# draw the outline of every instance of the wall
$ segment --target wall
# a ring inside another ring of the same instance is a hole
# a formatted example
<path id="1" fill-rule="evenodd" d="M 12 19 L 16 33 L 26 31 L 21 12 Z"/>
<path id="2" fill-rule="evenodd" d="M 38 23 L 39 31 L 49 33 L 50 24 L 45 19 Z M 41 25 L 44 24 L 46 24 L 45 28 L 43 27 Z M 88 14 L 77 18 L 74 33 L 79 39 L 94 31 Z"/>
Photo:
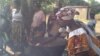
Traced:
<path id="1" fill-rule="evenodd" d="M 82 20 L 87 19 L 88 11 L 88 7 L 76 7 L 76 9 L 79 13 L 79 15 L 76 15 L 75 18 L 78 19 L 84 19 Z"/>

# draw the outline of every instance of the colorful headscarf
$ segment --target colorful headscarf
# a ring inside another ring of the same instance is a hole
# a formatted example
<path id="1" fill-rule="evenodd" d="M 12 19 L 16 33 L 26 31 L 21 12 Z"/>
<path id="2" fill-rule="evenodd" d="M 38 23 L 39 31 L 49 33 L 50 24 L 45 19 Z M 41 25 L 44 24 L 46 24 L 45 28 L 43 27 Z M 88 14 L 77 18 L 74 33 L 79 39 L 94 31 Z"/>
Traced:
<path id="1" fill-rule="evenodd" d="M 58 19 L 69 14 L 75 15 L 76 12 L 74 8 L 70 7 L 65 7 L 61 8 L 56 14 L 57 18 Z"/>

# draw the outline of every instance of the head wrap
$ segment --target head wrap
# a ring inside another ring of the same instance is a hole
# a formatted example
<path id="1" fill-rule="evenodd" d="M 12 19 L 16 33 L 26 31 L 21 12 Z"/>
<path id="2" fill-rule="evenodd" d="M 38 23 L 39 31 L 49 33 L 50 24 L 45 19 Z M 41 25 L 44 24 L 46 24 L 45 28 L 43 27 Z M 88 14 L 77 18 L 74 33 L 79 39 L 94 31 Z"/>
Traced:
<path id="1" fill-rule="evenodd" d="M 56 14 L 57 18 L 58 19 L 62 17 L 70 14 L 75 15 L 76 12 L 75 9 L 69 6 L 70 7 L 64 7 L 59 10 Z M 66 14 L 64 16 L 64 14 L 65 12 Z M 63 13 L 63 12 L 64 12 L 64 13 Z"/>

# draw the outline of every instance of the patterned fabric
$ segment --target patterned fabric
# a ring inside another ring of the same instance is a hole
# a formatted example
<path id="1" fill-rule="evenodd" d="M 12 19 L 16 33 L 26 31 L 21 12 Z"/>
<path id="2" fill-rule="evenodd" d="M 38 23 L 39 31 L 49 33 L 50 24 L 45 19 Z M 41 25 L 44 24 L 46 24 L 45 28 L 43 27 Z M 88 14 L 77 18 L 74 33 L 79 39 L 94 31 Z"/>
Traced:
<path id="1" fill-rule="evenodd" d="M 83 28 L 79 28 L 75 30 L 70 32 L 69 34 L 69 38 L 74 37 L 72 36 L 79 35 L 87 33 L 86 32 Z"/>
<path id="2" fill-rule="evenodd" d="M 93 35 L 92 36 L 92 31 L 90 31 L 90 29 L 83 24 L 81 22 L 81 24 L 77 22 L 75 23 L 77 23 L 84 28 L 79 28 L 74 30 L 70 32 L 69 33 L 68 40 L 68 44 L 67 48 L 69 56 L 75 55 L 79 54 L 77 55 L 87 52 L 88 54 L 88 56 L 95 56 L 96 54 L 100 55 L 99 52 L 100 54 L 100 47 L 99 49 L 100 45 L 100 41 Z M 88 35 L 88 33 L 89 33 L 89 34 Z"/>
<path id="3" fill-rule="evenodd" d="M 80 56 L 79 54 L 81 54 L 86 52 L 90 55 L 87 56 L 95 56 L 95 53 L 99 55 L 100 55 L 100 47 L 99 49 L 100 45 L 99 46 L 100 42 L 100 41 L 97 40 L 99 39 L 94 38 L 96 37 L 90 34 L 92 33 L 88 31 L 90 30 L 88 29 L 84 26 L 83 25 L 85 24 L 80 24 L 80 22 L 74 20 L 74 16 L 76 13 L 75 9 L 74 9 L 70 7 L 64 7 L 60 9 L 56 15 L 57 15 L 57 19 L 60 19 L 60 23 L 62 27 L 61 28 L 63 29 L 59 29 L 59 32 L 62 32 L 60 33 L 64 32 L 63 26 L 64 28 L 65 26 L 65 29 L 67 32 L 66 27 L 67 25 L 69 30 L 70 28 L 70 31 L 67 37 L 68 39 L 68 43 L 67 47 L 68 53 L 69 56 L 73 56 L 77 54 Z"/>
<path id="4" fill-rule="evenodd" d="M 68 39 L 68 46 L 67 47 L 69 56 L 71 56 L 81 52 L 88 51 L 89 51 L 89 48 L 86 36 L 85 34 L 80 34 L 82 35 L 74 36 Z"/>
<path id="5" fill-rule="evenodd" d="M 16 42 L 16 44 L 20 44 L 22 40 L 22 38 L 23 26 L 21 22 L 18 22 L 16 21 L 12 23 L 12 40 Z"/>
<path id="6" fill-rule="evenodd" d="M 72 14 L 74 15 L 76 12 L 74 8 L 68 7 L 64 7 L 60 9 L 56 14 L 57 18 L 59 19 L 64 16 L 66 16 Z"/>
<path id="7" fill-rule="evenodd" d="M 11 31 L 11 39 L 12 41 L 17 48 L 16 48 L 16 50 L 21 48 L 22 42 L 23 41 L 23 38 L 22 37 L 23 37 L 23 26 L 25 26 L 23 25 L 23 21 L 22 20 L 23 18 L 22 17 L 21 11 L 18 12 L 16 12 L 16 10 L 12 12 L 12 24 L 11 24 L 12 26 L 11 27 L 12 27 L 12 31 Z M 16 13 L 15 12 L 16 12 Z"/>

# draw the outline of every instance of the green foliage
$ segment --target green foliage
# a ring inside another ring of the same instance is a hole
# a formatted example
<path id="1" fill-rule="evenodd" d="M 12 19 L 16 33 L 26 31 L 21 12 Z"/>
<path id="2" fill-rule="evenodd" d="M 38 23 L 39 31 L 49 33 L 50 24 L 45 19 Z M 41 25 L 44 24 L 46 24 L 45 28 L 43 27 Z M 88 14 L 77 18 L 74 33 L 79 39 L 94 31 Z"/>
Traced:
<path id="1" fill-rule="evenodd" d="M 44 0 L 44 1 L 42 0 L 42 6 L 45 11 L 48 12 L 52 11 L 54 9 L 54 4 L 56 4 L 57 2 L 60 3 L 62 6 L 67 6 L 67 5 L 76 5 L 76 6 L 78 5 L 79 6 L 79 5 L 88 5 L 88 3 L 86 3 L 84 0 L 77 0 L 76 2 L 75 0 Z M 59 1 L 59 2 L 58 1 Z"/>
<path id="2" fill-rule="evenodd" d="M 97 8 L 97 9 L 95 9 L 96 7 L 95 6 L 99 5 L 100 3 L 97 2 L 95 0 L 88 0 L 89 3 L 86 2 L 84 0 L 77 0 L 75 1 L 75 0 L 32 0 L 35 1 L 35 3 L 41 4 L 43 9 L 44 9 L 45 12 L 48 13 L 48 12 L 51 12 L 54 9 L 56 2 L 58 2 L 59 1 L 63 6 L 67 6 L 67 5 L 76 5 L 77 6 L 78 5 L 79 6 L 79 5 L 90 5 L 92 8 L 93 11 L 96 13 L 98 13 L 99 11 L 98 11 L 99 9 Z M 4 6 L 8 4 L 11 0 L 0 0 L 0 11 Z M 94 7 L 95 7 L 95 8 Z"/>
<path id="3" fill-rule="evenodd" d="M 12 0 L 0 0 L 0 10 L 10 2 Z"/>
<path id="4" fill-rule="evenodd" d="M 55 4 L 54 5 L 55 1 L 53 0 L 48 0 L 44 2 L 43 1 L 41 5 L 42 5 L 43 10 L 47 13 L 51 12 L 52 11 L 53 11 Z"/>
<path id="5" fill-rule="evenodd" d="M 92 6 L 91 7 L 91 12 L 96 14 L 100 13 L 100 4 Z"/>
<path id="6" fill-rule="evenodd" d="M 45 13 L 49 13 L 49 12 L 53 11 L 54 7 L 53 4 L 48 4 L 48 7 L 46 4 L 42 4 L 42 7 L 45 12 Z"/>
<path id="7" fill-rule="evenodd" d="M 75 6 L 84 5 L 88 5 L 88 3 L 83 0 L 75 0 L 77 1 L 73 0 L 61 0 L 63 5 L 63 6 L 70 5 Z"/>

